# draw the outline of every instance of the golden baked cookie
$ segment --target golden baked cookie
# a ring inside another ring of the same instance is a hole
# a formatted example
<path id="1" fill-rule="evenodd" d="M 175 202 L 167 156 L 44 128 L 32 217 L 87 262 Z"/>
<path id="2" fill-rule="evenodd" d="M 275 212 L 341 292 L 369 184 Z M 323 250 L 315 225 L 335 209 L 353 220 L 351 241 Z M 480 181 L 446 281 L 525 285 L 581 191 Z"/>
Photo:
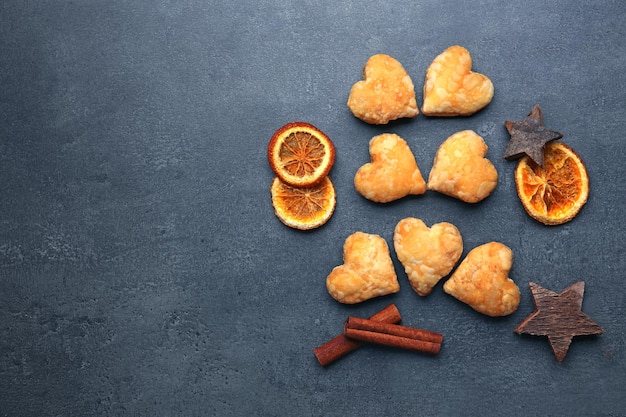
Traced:
<path id="1" fill-rule="evenodd" d="M 435 224 L 429 228 L 422 220 L 415 218 L 404 218 L 396 225 L 394 233 L 394 245 L 397 256 L 404 267 L 412 288 L 421 296 L 428 295 L 439 281 L 450 273 L 461 256 L 463 249 L 462 237 L 458 229 L 452 224 L 444 222 Z"/>
<path id="2" fill-rule="evenodd" d="M 354 116 L 367 123 L 374 124 L 386 124 L 390 121 L 402 118 L 413 118 L 419 114 L 415 94 L 414 85 L 409 75 L 404 68 L 396 59 L 384 54 L 377 54 L 369 58 L 363 70 L 363 80 L 356 82 L 351 89 L 347 104 Z"/>
<path id="3" fill-rule="evenodd" d="M 475 203 L 484 199 L 495 189 L 498 179 L 498 174 L 493 164 L 485 157 L 488 148 L 483 139 L 472 130 L 465 130 L 454 134 L 445 140 L 440 146 L 436 154 L 427 185 L 428 189 L 448 195 L 469 203 Z"/>
<path id="4" fill-rule="evenodd" d="M 336 300 L 342 303 L 349 304 L 358 303 L 376 297 L 398 292 L 400 288 L 386 241 L 378 235 L 359 232 L 355 232 L 346 239 L 343 249 L 344 264 L 335 267 L 327 277 L 326 284 L 329 294 Z"/>
<path id="5" fill-rule="evenodd" d="M 485 75 L 471 71 L 472 67 L 472 59 L 470 53 L 463 47 L 456 45 L 450 47 L 434 59 L 427 70 L 423 90 L 424 101 L 422 107 L 423 114 L 430 116 L 467 116 L 479 111 L 490 103 L 494 94 L 494 88 L 490 79 Z"/>
<path id="6" fill-rule="evenodd" d="M 356 190 L 364 197 L 372 201 L 384 203 L 399 199 L 411 194 L 416 195 L 426 193 L 426 184 L 417 165 L 413 154 L 406 141 L 396 134 L 382 134 L 370 139 L 369 150 L 371 157 L 371 162 L 361 166 L 355 175 L 354 182 Z"/>
<path id="7" fill-rule="evenodd" d="M 445 292 L 460 300 L 479 312 L 492 317 L 509 315 L 518 308 L 520 300 L 520 292 L 518 287 L 508 276 L 513 260 L 513 254 L 510 248 L 499 242 L 491 242 L 472 249 L 443 287 Z"/>

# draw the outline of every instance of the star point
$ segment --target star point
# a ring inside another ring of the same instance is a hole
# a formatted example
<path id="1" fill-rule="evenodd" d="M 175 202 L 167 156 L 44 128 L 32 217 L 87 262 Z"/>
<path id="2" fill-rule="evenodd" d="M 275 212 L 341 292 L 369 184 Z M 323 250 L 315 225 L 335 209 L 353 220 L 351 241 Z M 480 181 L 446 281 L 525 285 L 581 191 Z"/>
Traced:
<path id="1" fill-rule="evenodd" d="M 517 326 L 513 332 L 520 334 L 527 334 L 537 336 L 547 336 L 556 359 L 560 364 L 564 359 L 574 336 L 596 335 L 605 332 L 602 328 L 584 313 L 582 311 L 582 301 L 584 293 L 584 282 L 580 280 L 558 294 L 532 282 L 529 284 L 535 304 L 536 310 Z"/>

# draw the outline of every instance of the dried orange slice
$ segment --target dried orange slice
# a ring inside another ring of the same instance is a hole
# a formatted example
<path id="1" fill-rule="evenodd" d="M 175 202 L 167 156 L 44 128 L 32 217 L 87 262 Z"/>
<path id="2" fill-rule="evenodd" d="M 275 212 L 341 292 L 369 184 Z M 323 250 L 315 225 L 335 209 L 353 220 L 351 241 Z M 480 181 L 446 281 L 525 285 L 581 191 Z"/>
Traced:
<path id="1" fill-rule="evenodd" d="M 287 124 L 276 131 L 273 135 L 268 145 L 268 158 L 270 166 L 277 176 L 286 184 L 298 187 L 307 187 L 315 185 L 327 176 L 334 163 L 335 153 L 334 145 L 328 136 L 311 124 L 303 122 L 295 122 Z"/>
<path id="2" fill-rule="evenodd" d="M 290 227 L 302 230 L 308 230 L 321 226 L 327 222 L 333 214 L 336 203 L 336 195 L 334 185 L 328 176 L 325 176 L 319 184 L 311 187 L 294 187 L 284 183 L 277 177 L 275 177 L 271 186 L 271 191 L 272 203 L 277 217 L 286 225 Z"/>
<path id="3" fill-rule="evenodd" d="M 568 146 L 561 142 L 549 142 L 544 149 L 544 163 L 541 167 L 527 156 L 519 160 L 515 174 L 515 179 L 518 195 L 527 213 L 536 220 L 547 225 L 558 225 L 572 220 L 578 213 L 587 200 L 589 192 L 589 180 L 586 168 L 580 157 Z"/>

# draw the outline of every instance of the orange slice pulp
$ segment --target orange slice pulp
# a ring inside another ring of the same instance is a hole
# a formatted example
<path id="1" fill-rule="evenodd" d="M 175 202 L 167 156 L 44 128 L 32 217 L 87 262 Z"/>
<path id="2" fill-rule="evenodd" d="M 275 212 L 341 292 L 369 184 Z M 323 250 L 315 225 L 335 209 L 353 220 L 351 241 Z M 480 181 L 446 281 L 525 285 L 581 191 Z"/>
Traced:
<path id="1" fill-rule="evenodd" d="M 268 159 L 271 168 L 279 179 L 289 185 L 297 187 L 308 187 L 313 186 L 321 182 L 323 178 L 327 176 L 334 163 L 335 153 L 334 145 L 328 136 L 311 124 L 303 122 L 295 122 L 287 124 L 276 131 L 273 135 L 268 145 Z"/>
<path id="2" fill-rule="evenodd" d="M 336 203 L 336 195 L 334 186 L 329 177 L 325 176 L 319 184 L 311 187 L 302 188 L 298 187 L 294 187 L 284 183 L 277 177 L 275 177 L 271 186 L 271 190 L 272 203 L 277 217 L 286 225 L 290 227 L 302 230 L 307 230 L 319 227 L 327 222 L 333 214 Z"/>
<path id="3" fill-rule="evenodd" d="M 536 220 L 547 225 L 558 225 L 572 220 L 578 213 L 586 202 L 589 194 L 589 180 L 586 168 L 580 157 L 568 146 L 561 142 L 549 142 L 544 149 L 544 163 L 542 168 L 527 156 L 519 160 L 515 173 L 515 181 L 519 198 L 528 214 Z"/>

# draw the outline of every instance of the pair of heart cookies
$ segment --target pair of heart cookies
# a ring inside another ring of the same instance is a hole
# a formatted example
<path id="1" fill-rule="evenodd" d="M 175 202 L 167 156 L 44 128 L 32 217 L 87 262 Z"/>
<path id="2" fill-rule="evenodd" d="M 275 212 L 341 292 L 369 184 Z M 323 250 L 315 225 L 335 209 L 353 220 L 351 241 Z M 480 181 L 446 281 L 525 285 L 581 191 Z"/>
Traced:
<path id="1" fill-rule="evenodd" d="M 417 195 L 425 193 L 427 189 L 437 191 L 469 203 L 476 203 L 487 197 L 497 186 L 498 174 L 493 164 L 485 157 L 488 149 L 483 139 L 470 129 L 453 134 L 439 146 L 427 184 L 424 180 L 414 156 L 406 141 L 397 135 L 388 133 L 376 136 L 370 140 L 369 147 L 371 162 L 361 166 L 355 175 L 354 182 L 356 190 L 363 196 L 372 201 L 384 203 L 396 200 L 409 195 Z"/>
<path id="2" fill-rule="evenodd" d="M 468 50 L 460 46 L 456 45 L 450 47 L 435 58 L 427 69 L 424 83 L 422 113 L 428 116 L 467 116 L 479 111 L 491 102 L 494 92 L 493 84 L 487 76 L 472 71 L 472 59 Z M 396 59 L 384 54 L 378 54 L 369 58 L 363 70 L 363 79 L 354 84 L 350 92 L 347 104 L 354 116 L 369 124 L 386 124 L 390 121 L 402 118 L 413 118 L 419 114 L 413 82 L 406 70 Z"/>
<path id="3" fill-rule="evenodd" d="M 492 317 L 508 315 L 517 309 L 520 299 L 519 288 L 508 276 L 513 260 L 512 251 L 502 243 L 492 242 L 473 248 L 444 285 L 444 291 L 481 313 Z M 428 295 L 441 279 L 449 274 L 460 259 L 463 249 L 462 237 L 457 228 L 449 223 L 438 223 L 429 228 L 420 219 L 406 218 L 397 223 L 394 233 L 394 247 L 398 258 L 404 267 L 412 288 L 421 296 Z M 352 304 L 373 298 L 398 292 L 400 288 L 386 241 L 378 235 L 356 232 L 347 238 L 344 245 L 344 264 L 334 268 L 328 276 L 326 282 L 327 289 L 332 297 L 341 303 Z"/>

